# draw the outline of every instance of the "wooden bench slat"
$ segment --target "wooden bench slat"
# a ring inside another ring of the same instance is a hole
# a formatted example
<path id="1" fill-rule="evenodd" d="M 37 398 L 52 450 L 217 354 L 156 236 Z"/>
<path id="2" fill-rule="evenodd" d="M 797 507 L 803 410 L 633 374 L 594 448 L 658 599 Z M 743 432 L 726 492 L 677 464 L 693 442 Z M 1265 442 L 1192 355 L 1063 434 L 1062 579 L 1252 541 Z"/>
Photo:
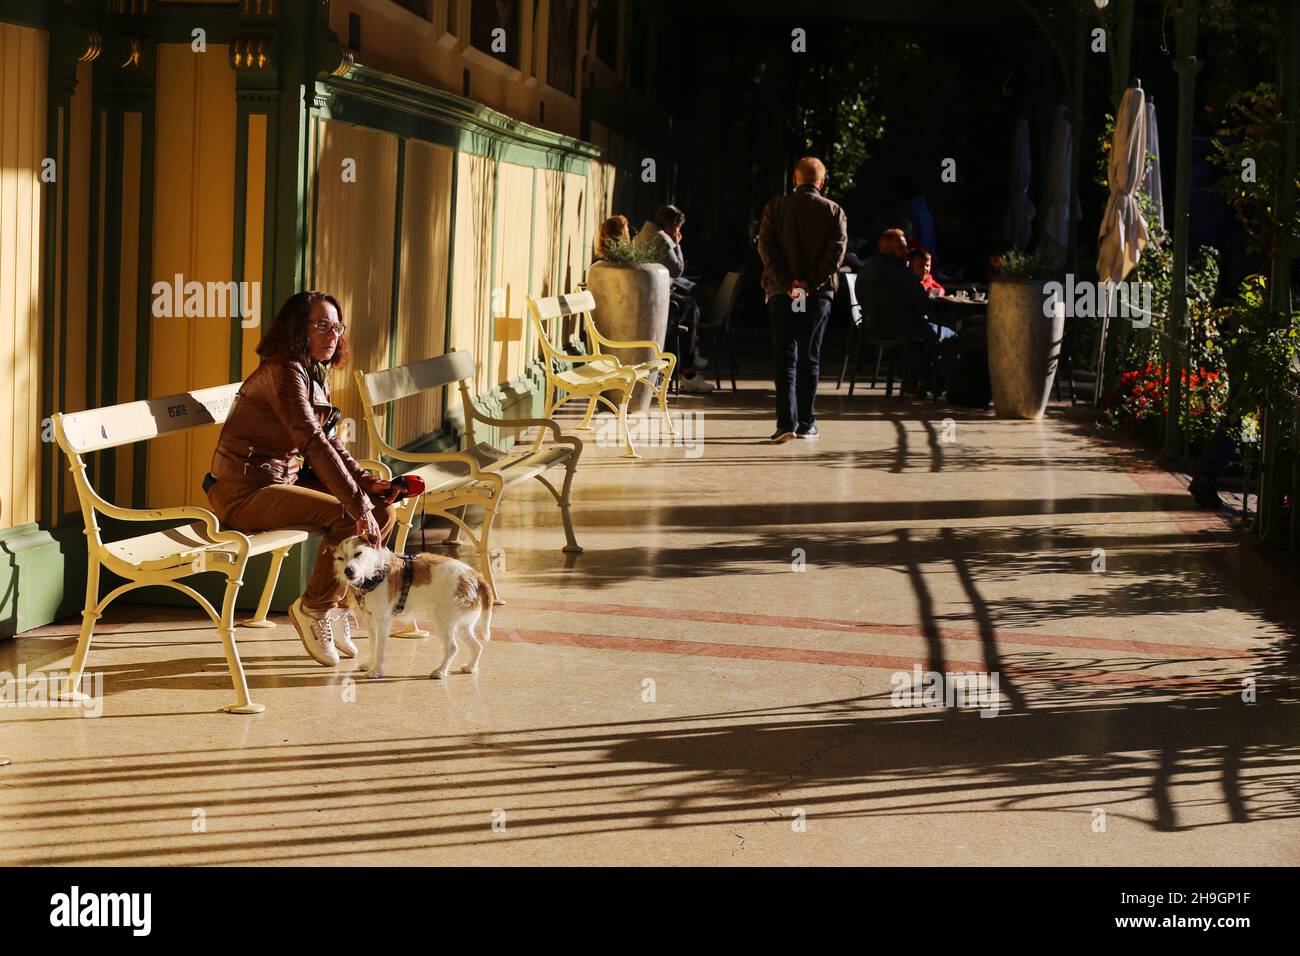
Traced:
<path id="1" fill-rule="evenodd" d="M 365 383 L 373 404 L 383 404 L 413 395 L 426 390 L 455 383 L 473 377 L 475 369 L 472 353 L 468 351 L 451 351 L 446 354 L 404 366 L 367 373 L 365 377 Z"/>
<path id="2" fill-rule="evenodd" d="M 192 523 L 157 532 L 107 543 L 103 549 L 118 558 L 143 570 L 157 570 L 180 567 L 190 563 L 201 554 L 222 553 L 233 556 L 238 550 L 233 544 L 210 541 L 203 523 Z M 306 526 L 298 526 L 248 534 L 250 557 L 305 541 L 318 529 Z"/>
<path id="3" fill-rule="evenodd" d="M 532 300 L 534 309 L 542 320 L 548 320 L 575 315 L 595 310 L 594 294 L 585 290 L 561 295 Z"/>
<path id="4" fill-rule="evenodd" d="M 183 393 L 162 398 L 139 401 L 66 414 L 62 418 L 63 433 L 71 449 L 80 454 L 150 439 L 159 435 L 211 424 L 224 423 L 242 383 L 237 382 Z"/>

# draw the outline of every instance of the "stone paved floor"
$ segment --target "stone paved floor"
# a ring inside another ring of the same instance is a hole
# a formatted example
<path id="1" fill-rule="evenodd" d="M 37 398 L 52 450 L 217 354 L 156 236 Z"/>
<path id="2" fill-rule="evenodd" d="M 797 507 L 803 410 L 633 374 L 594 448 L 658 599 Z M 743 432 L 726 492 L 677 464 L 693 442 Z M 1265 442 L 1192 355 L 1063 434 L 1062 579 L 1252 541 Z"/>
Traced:
<path id="1" fill-rule="evenodd" d="M 121 605 L 107 613 L 90 667 L 104 676 L 103 715 L 93 721 L 68 710 L 0 708 L 0 750 L 14 761 L 0 772 L 0 863 L 209 864 L 328 863 L 1298 864 L 1300 856 L 1300 710 L 1296 688 L 1297 591 L 1284 572 L 1266 566 L 1217 519 L 1193 511 L 1174 480 L 1101 440 L 1057 408 L 1044 423 L 1015 422 L 872 394 L 822 400 L 821 442 L 768 446 L 771 394 L 753 381 L 737 395 L 680 398 L 674 407 L 704 416 L 702 445 L 648 448 L 637 462 L 590 444 L 575 489 L 575 520 L 585 554 L 566 557 L 555 512 L 543 488 L 523 490 L 498 522 L 504 597 L 480 674 L 429 682 L 440 641 L 394 641 L 384 681 L 356 683 L 312 663 L 283 617 L 275 630 L 240 633 L 259 717 L 218 714 L 232 697 L 216 635 L 197 611 Z M 893 707 L 896 686 L 918 671 L 997 674 L 996 717 L 968 707 Z M 0 644 L 0 670 L 65 667 L 77 623 L 69 620 Z"/>

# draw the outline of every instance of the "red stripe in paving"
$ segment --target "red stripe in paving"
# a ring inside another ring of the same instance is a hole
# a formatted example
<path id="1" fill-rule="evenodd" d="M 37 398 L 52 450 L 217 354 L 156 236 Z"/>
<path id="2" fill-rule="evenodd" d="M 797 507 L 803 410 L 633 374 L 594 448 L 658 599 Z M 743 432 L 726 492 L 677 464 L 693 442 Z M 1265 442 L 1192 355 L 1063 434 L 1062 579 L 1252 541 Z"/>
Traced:
<path id="1" fill-rule="evenodd" d="M 497 640 L 557 646 L 716 658 L 790 662 L 910 671 L 919 663 L 915 658 L 833 651 L 633 637 L 595 634 L 498 628 L 493 635 Z M 1226 682 L 1240 688 L 1240 675 L 1167 677 L 1106 671 L 1101 669 L 1004 667 L 1000 668 L 1012 680 L 1034 679 L 1118 686 L 1136 686 L 1189 689 L 1222 690 Z M 945 659 L 943 665 L 946 672 L 983 672 L 985 664 Z"/>
<path id="2" fill-rule="evenodd" d="M 840 631 L 891 636 L 926 637 L 926 632 L 918 626 L 830 619 L 805 618 L 682 609 L 511 597 L 511 606 L 521 609 L 727 624 L 819 631 Z M 1023 645 L 1168 655 L 1200 659 L 1209 656 L 1224 658 L 1253 658 L 1252 652 L 1216 647 L 1046 634 L 1035 632 L 997 630 L 992 635 L 996 641 Z M 977 630 L 945 627 L 936 630 L 938 638 L 957 641 L 982 641 L 985 637 Z"/>

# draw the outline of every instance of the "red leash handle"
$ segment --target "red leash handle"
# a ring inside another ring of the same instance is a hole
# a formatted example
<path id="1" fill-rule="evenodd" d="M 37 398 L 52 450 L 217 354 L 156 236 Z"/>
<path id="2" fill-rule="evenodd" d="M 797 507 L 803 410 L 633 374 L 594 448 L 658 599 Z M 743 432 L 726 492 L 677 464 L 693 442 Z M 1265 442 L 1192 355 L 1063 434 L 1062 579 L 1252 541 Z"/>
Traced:
<path id="1" fill-rule="evenodd" d="M 398 500 L 411 497 L 418 497 L 424 493 L 426 486 L 424 480 L 416 474 L 395 477 L 390 483 L 390 487 L 385 494 L 384 501 L 390 504 Z"/>

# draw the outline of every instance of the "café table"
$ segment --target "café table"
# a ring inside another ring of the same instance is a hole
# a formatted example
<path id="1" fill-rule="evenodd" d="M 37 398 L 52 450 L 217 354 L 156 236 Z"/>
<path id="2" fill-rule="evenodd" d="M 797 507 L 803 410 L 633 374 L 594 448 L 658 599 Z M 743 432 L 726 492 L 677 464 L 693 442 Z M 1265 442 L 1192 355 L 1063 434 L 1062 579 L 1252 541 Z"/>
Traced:
<path id="1" fill-rule="evenodd" d="M 977 299 L 950 295 L 936 296 L 933 300 L 936 304 L 936 319 L 940 324 L 956 329 L 972 324 L 981 324 L 986 320 L 988 305 L 987 299 Z"/>

